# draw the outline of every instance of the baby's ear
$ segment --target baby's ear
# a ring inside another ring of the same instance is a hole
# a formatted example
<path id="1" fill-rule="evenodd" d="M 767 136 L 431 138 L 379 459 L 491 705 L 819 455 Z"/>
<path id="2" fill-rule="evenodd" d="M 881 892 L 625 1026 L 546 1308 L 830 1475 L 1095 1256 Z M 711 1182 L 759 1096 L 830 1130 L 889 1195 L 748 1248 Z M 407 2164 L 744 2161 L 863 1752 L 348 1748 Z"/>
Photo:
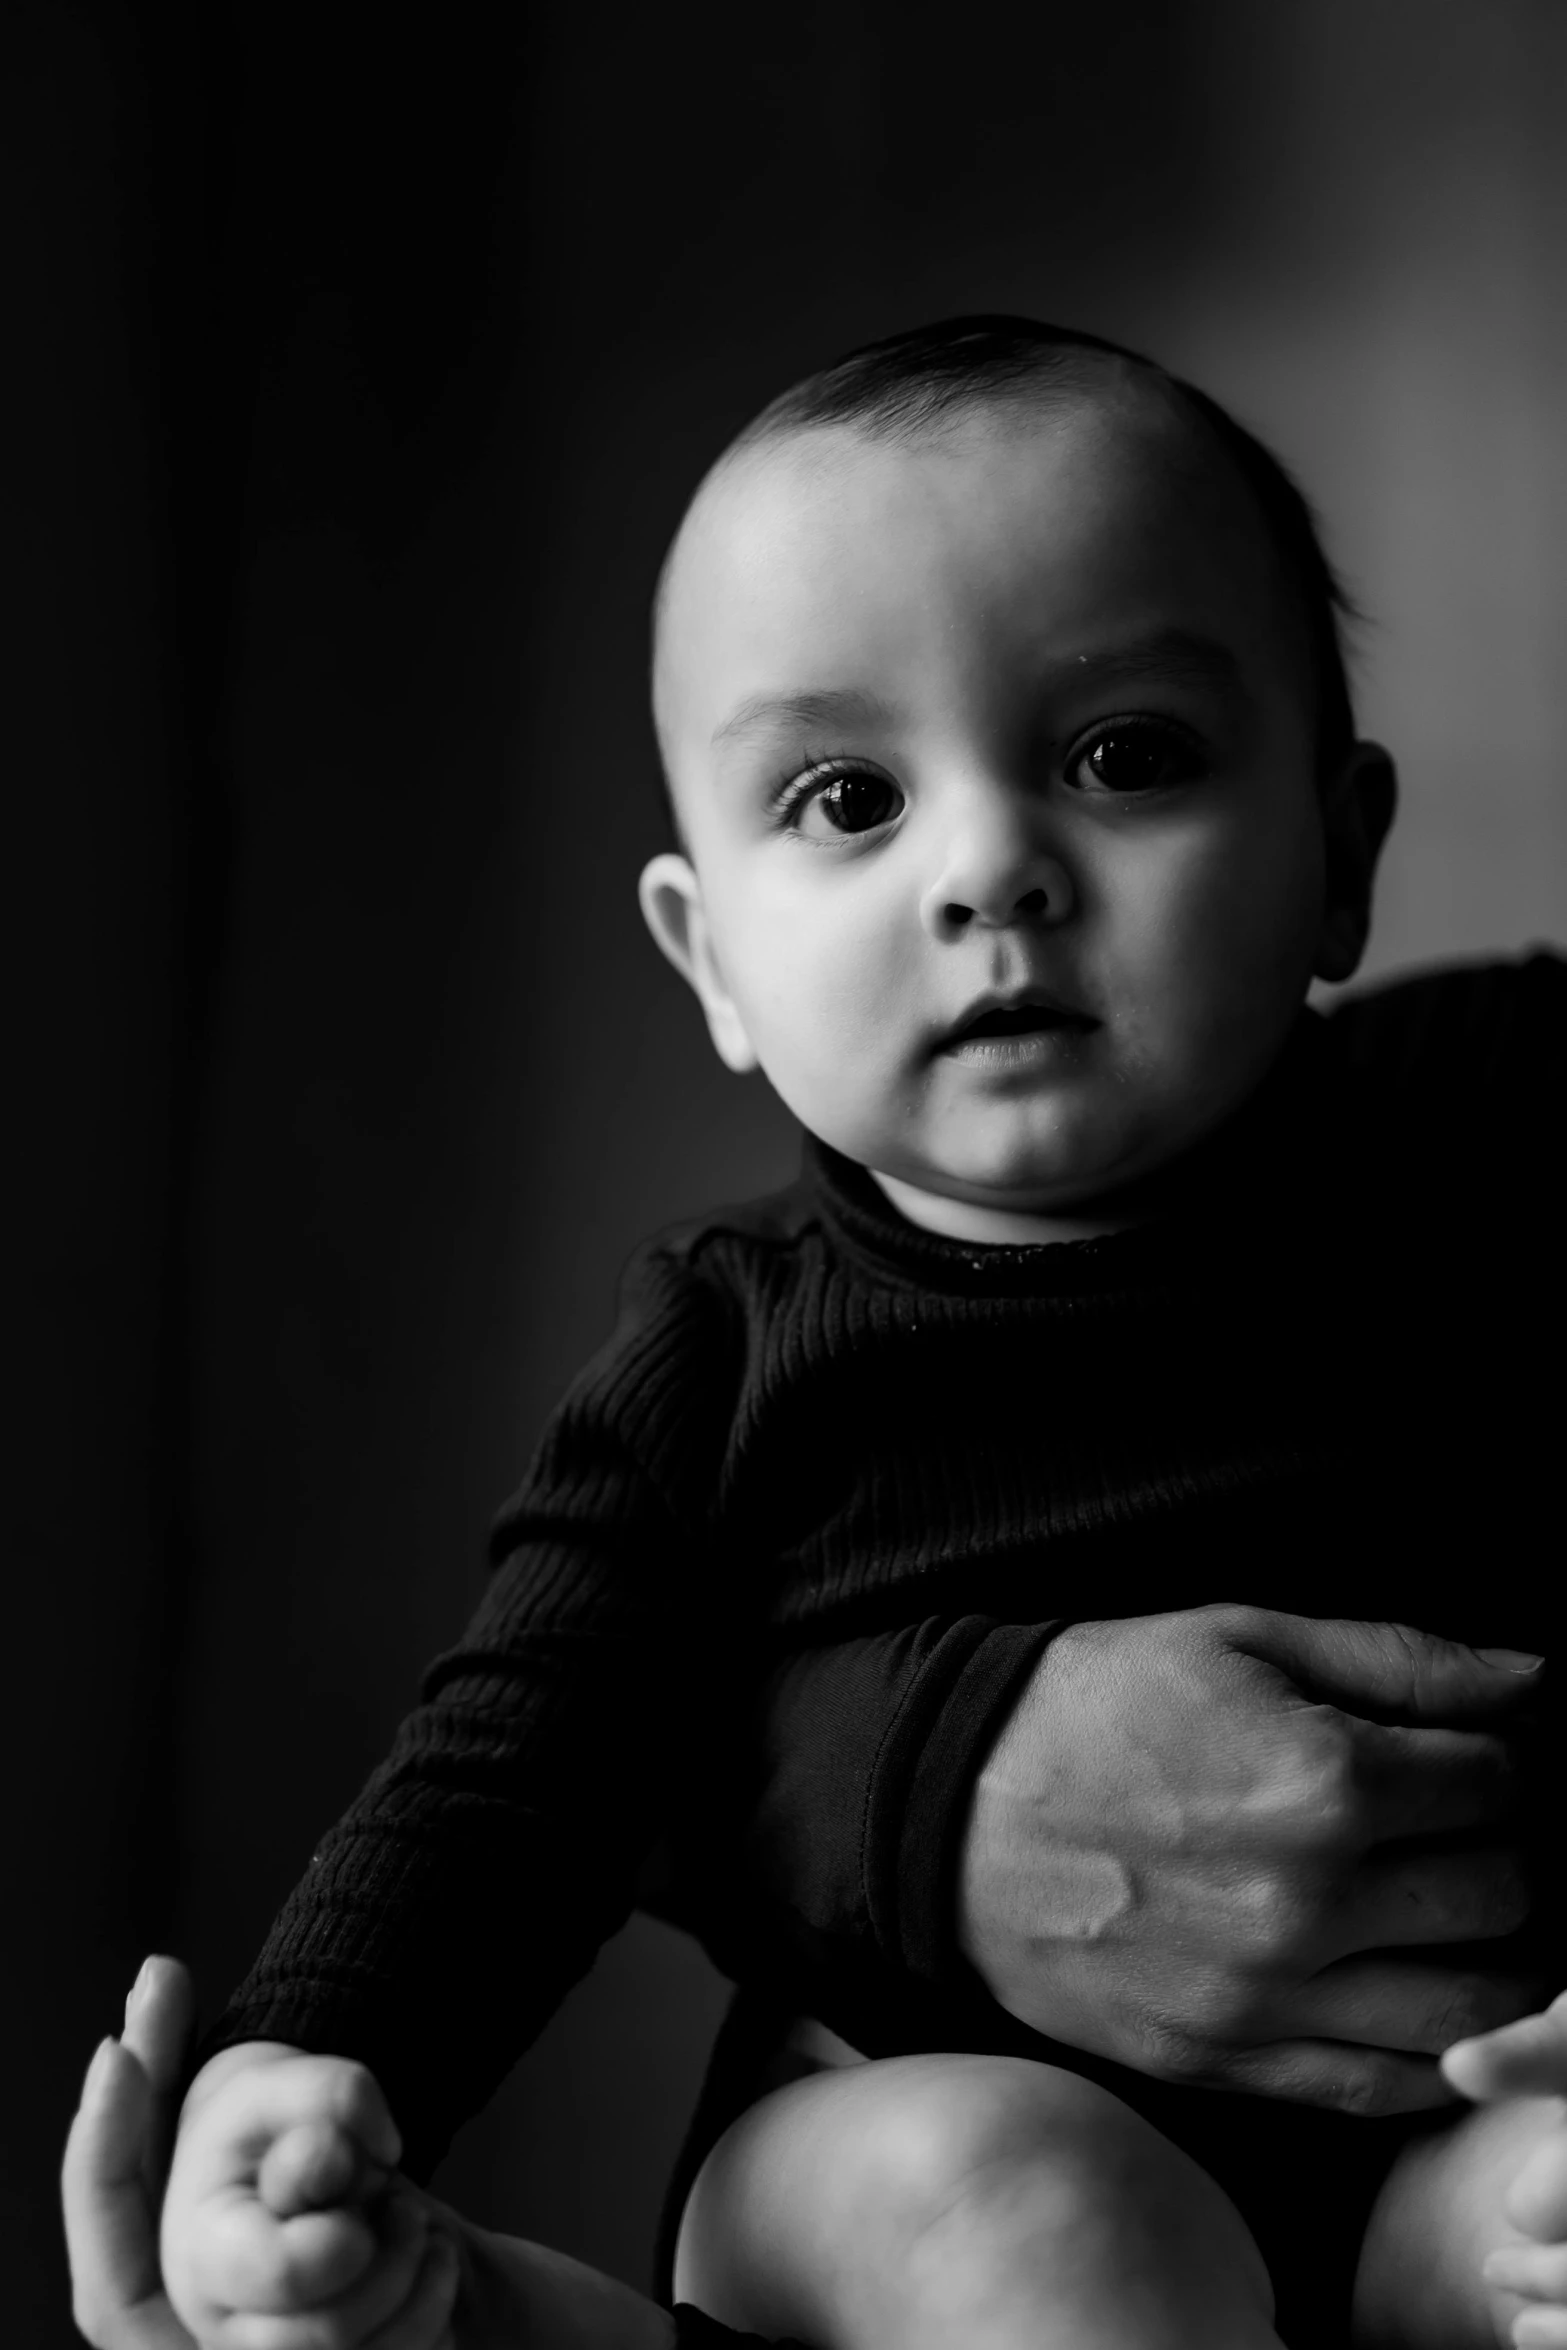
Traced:
<path id="1" fill-rule="evenodd" d="M 742 1074 L 759 1066 L 739 1011 L 725 983 L 709 927 L 698 876 L 686 856 L 667 851 L 651 859 L 640 877 L 639 896 L 644 918 L 660 950 L 688 982 L 700 1000 L 716 1050 L 727 1067 Z"/>
<path id="2" fill-rule="evenodd" d="M 1376 867 L 1397 807 L 1396 771 L 1388 752 L 1373 742 L 1356 742 L 1334 775 L 1322 784 L 1322 807 L 1326 853 L 1326 879 L 1323 922 L 1314 968 L 1315 976 L 1333 984 L 1349 979 L 1361 963 L 1369 934 Z"/>

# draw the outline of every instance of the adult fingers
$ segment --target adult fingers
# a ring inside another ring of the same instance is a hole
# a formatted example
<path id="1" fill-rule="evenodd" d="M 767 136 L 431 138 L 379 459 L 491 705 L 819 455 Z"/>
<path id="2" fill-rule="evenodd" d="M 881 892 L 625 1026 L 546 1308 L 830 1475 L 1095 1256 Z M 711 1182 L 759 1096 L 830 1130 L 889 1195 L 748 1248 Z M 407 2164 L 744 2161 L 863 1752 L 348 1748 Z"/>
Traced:
<path id="1" fill-rule="evenodd" d="M 1430 1721 L 1479 1720 L 1527 1702 L 1542 1683 L 1542 1658 L 1509 1649 L 1477 1650 L 1410 1626 L 1384 1621 L 1309 1618 L 1263 1610 L 1229 1608 L 1234 1646 L 1274 1663 L 1298 1684 L 1355 1716 Z"/>
<path id="2" fill-rule="evenodd" d="M 165 1955 L 150 1955 L 143 1963 L 127 2002 L 122 2045 L 137 2059 L 158 2097 L 171 2099 L 180 2088 L 194 2032 L 195 1996 L 191 1975 L 180 1961 Z"/>
<path id="3" fill-rule="evenodd" d="M 1530 1888 L 1521 1855 L 1505 1846 L 1461 1851 L 1430 1850 L 1416 1845 L 1401 1849 L 1382 1848 L 1367 1856 L 1349 1885 L 1325 1936 L 1336 1957 L 1400 1947 L 1482 1941 L 1508 1936 L 1524 1924 L 1530 1909 Z"/>
<path id="4" fill-rule="evenodd" d="M 1214 2085 L 1368 2117 L 1412 2113 L 1453 2105 L 1454 2097 L 1433 2058 L 1322 2039 L 1281 2040 L 1250 2049 L 1229 2051 L 1210 2075 Z"/>
<path id="5" fill-rule="evenodd" d="M 1512 2022 L 1537 2000 L 1540 1986 L 1534 1979 L 1500 1970 L 1432 1964 L 1388 1954 L 1360 1954 L 1319 1970 L 1289 1999 L 1288 2018 L 1291 2026 L 1315 2037 L 1436 2058 L 1456 2041 Z"/>
<path id="6" fill-rule="evenodd" d="M 135 2058 L 113 2040 L 106 2040 L 95 2054 L 69 2135 L 62 2171 L 64 2221 L 73 2288 L 73 2313 L 83 2335 L 103 2350 L 195 2350 L 163 2296 L 155 2233 L 142 2179 L 142 2154 L 151 2101 L 150 2084 Z"/>
<path id="7" fill-rule="evenodd" d="M 1368 1841 L 1379 1842 L 1426 1834 L 1453 1832 L 1500 1823 L 1515 1813 L 1519 1798 L 1518 1754 L 1514 1743 L 1489 1732 L 1386 1725 L 1345 1716 L 1351 1743 L 1354 1779 L 1363 1807 Z"/>

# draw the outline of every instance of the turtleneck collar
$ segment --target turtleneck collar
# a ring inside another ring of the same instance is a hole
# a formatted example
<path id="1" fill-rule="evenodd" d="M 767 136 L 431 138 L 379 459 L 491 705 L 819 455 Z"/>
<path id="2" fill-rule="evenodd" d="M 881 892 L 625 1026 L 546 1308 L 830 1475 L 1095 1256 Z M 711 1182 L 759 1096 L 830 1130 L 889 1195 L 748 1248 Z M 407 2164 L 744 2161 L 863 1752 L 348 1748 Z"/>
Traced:
<path id="1" fill-rule="evenodd" d="M 1138 1218 L 1120 1231 L 1090 1238 L 1023 1244 L 974 1242 L 929 1232 L 900 1215 L 868 1171 L 811 1134 L 805 1137 L 805 1173 L 820 1208 L 840 1245 L 869 1269 L 901 1285 L 974 1295 L 1084 1294 L 1178 1279 L 1185 1267 L 1211 1274 L 1217 1259 L 1284 1243 L 1305 1250 L 1320 1223 L 1334 1149 L 1328 1023 L 1310 1007 L 1302 1009 L 1277 1060 L 1255 1091 L 1222 1127 L 1121 1200 Z"/>

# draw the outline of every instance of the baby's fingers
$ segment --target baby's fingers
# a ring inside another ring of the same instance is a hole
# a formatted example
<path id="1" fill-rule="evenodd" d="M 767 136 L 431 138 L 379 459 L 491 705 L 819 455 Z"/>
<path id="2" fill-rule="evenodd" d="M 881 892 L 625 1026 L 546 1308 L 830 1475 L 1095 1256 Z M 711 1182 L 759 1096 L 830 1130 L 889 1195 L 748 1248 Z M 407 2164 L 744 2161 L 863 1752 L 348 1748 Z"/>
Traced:
<path id="1" fill-rule="evenodd" d="M 263 2156 L 275 2141 L 302 2124 L 319 2123 L 350 2134 L 370 2160 L 390 2170 L 401 2158 L 401 2141 L 380 2087 L 366 2067 L 355 2061 L 301 2053 L 240 2069 L 218 2087 L 181 2128 L 182 2159 L 237 2185 L 252 2179 Z"/>
<path id="2" fill-rule="evenodd" d="M 1562 2261 L 1562 2286 L 1554 2297 L 1567 2301 L 1567 2128 L 1549 2128 L 1534 2148 L 1505 2195 L 1503 2209 L 1511 2223 L 1544 2246 L 1549 2246 Z"/>
<path id="3" fill-rule="evenodd" d="M 1524 2310 L 1513 2322 L 1512 2339 L 1518 2350 L 1567 2350 L 1567 2310 L 1541 2305 Z"/>
<path id="4" fill-rule="evenodd" d="M 377 2255 L 377 2242 L 371 2225 L 355 2211 L 338 2208 L 279 2220 L 251 2193 L 240 2191 L 210 2206 L 194 2265 L 196 2290 L 212 2305 L 230 2310 L 299 2315 L 338 2298 L 363 2277 Z"/>
<path id="5" fill-rule="evenodd" d="M 440 2253 L 423 2209 L 410 2196 L 389 2226 L 387 2254 L 369 2279 L 328 2306 L 292 2314 L 232 2313 L 223 2323 L 220 2350 L 435 2350 L 448 2320 L 455 2287 L 456 2262 L 448 2244 Z"/>
<path id="6" fill-rule="evenodd" d="M 1486 2102 L 1517 2096 L 1567 2095 L 1567 1995 L 1562 1995 L 1544 2014 L 1529 2016 L 1483 2035 L 1455 2043 L 1441 2057 L 1441 2069 L 1453 2086 L 1472 2100 Z"/>
<path id="7" fill-rule="evenodd" d="M 1567 2302 L 1567 2245 L 1507 2245 L 1490 2253 L 1483 2264 L 1483 2275 L 1490 2286 L 1531 2299 L 1559 2305 Z"/>
<path id="8" fill-rule="evenodd" d="M 368 2156 L 353 2135 L 333 2120 L 313 2119 L 299 2123 L 273 2141 L 261 2160 L 256 2189 L 267 2209 L 281 2220 L 324 2206 L 358 2202 L 386 2185 L 387 2170 Z"/>

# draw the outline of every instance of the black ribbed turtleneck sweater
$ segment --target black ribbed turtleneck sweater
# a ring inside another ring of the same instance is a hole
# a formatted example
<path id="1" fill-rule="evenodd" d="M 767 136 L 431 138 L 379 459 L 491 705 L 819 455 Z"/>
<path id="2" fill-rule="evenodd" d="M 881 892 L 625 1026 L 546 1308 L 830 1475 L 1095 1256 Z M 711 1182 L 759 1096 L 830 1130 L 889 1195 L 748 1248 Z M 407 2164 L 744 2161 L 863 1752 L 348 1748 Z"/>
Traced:
<path id="1" fill-rule="evenodd" d="M 969 1246 L 914 1230 L 862 1170 L 810 1142 L 799 1182 L 778 1197 L 661 1235 L 633 1261 L 614 1335 L 566 1395 L 496 1533 L 489 1589 L 460 1644 L 436 1662 L 386 1761 L 317 1853 L 207 2047 L 262 2037 L 364 2058 L 385 2086 L 417 2176 L 490 2093 L 640 1895 L 697 1931 L 724 1969 L 828 2020 L 870 2052 L 1012 2034 L 955 1955 L 951 1878 L 972 1776 L 1054 1624 L 1235 1600 L 1324 1616 L 1391 1617 L 1472 1641 L 1552 1649 L 1561 1615 L 1556 1450 L 1562 1206 L 1558 1100 L 1567 1052 L 1567 964 L 1544 956 L 1423 976 L 1302 1019 L 1249 1108 L 1145 1199 L 1146 1221 L 1112 1238 L 1031 1248 Z"/>

